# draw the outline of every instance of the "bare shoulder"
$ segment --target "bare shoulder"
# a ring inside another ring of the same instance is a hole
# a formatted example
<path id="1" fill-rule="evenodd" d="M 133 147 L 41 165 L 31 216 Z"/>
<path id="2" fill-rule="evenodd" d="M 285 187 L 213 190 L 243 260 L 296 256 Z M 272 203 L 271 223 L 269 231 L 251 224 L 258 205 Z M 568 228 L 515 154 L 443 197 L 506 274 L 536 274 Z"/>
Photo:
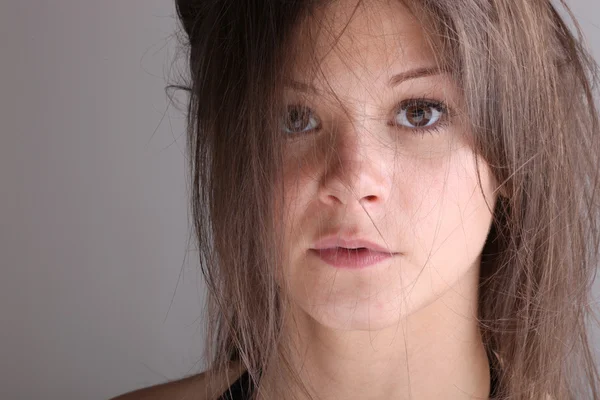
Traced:
<path id="1" fill-rule="evenodd" d="M 216 400 L 235 380 L 241 376 L 244 371 L 239 362 L 232 362 L 229 367 L 225 375 L 209 382 L 209 373 L 208 371 L 178 380 L 152 386 L 140 389 L 120 395 L 109 400 Z"/>

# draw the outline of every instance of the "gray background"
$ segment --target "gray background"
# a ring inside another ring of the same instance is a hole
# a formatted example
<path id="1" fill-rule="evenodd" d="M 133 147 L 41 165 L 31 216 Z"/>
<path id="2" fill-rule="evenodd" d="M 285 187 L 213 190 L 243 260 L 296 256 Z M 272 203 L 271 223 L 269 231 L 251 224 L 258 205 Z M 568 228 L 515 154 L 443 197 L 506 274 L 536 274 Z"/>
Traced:
<path id="1" fill-rule="evenodd" d="M 163 87 L 178 75 L 174 63 L 176 52 L 174 7 L 170 0 L 52 0 L 1 1 L 0 6 L 0 228 L 0 399 L 104 399 L 130 390 L 177 378 L 204 369 L 201 357 L 203 330 L 201 308 L 204 290 L 197 268 L 197 252 L 190 247 L 182 113 L 170 106 Z M 600 54 L 600 1 L 580 0 L 571 3 L 596 57 Z"/>

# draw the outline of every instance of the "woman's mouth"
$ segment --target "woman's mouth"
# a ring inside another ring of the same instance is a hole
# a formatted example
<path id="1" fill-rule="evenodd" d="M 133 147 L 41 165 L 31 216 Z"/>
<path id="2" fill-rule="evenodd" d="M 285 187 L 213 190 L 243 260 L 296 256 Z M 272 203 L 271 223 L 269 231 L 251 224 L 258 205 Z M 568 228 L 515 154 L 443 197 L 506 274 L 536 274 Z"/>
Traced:
<path id="1" fill-rule="evenodd" d="M 328 264 L 338 268 L 343 268 L 358 269 L 377 264 L 394 256 L 394 253 L 376 251 L 372 249 L 363 247 L 359 248 L 355 248 L 333 247 L 334 248 L 310 249 L 312 253 Z"/>

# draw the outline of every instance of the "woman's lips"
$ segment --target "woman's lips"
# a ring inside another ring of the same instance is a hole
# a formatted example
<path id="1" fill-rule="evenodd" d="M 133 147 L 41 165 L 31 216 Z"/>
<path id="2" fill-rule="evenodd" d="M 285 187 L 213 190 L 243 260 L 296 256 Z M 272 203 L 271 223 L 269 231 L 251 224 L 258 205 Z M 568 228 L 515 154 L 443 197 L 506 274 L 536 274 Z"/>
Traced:
<path id="1" fill-rule="evenodd" d="M 395 253 L 383 252 L 378 251 L 368 248 L 360 248 L 354 249 L 338 247 L 334 247 L 334 248 L 310 249 L 311 252 L 325 262 L 335 267 L 356 269 L 363 268 L 376 264 L 393 257 Z"/>
<path id="2" fill-rule="evenodd" d="M 388 253 L 394 253 L 394 252 L 378 244 L 362 238 L 358 236 L 350 237 L 337 234 L 338 235 L 331 235 L 323 238 L 315 243 L 312 247 L 314 249 L 327 249 L 338 248 L 353 249 L 364 248 L 371 249 L 372 251 Z"/>

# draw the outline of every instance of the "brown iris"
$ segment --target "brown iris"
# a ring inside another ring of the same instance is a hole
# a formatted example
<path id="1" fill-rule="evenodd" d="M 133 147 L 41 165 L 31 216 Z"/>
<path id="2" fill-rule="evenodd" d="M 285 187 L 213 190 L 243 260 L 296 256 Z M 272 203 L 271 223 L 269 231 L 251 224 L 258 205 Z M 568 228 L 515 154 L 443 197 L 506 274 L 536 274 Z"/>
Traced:
<path id="1" fill-rule="evenodd" d="M 310 108 L 302 106 L 290 106 L 286 117 L 284 121 L 284 128 L 291 133 L 295 133 L 310 130 L 310 126 L 312 113 Z"/>
<path id="2" fill-rule="evenodd" d="M 430 122 L 432 117 L 431 106 L 419 104 L 407 107 L 406 112 L 406 118 L 408 122 L 412 125 L 416 127 L 420 127 L 425 126 Z"/>

